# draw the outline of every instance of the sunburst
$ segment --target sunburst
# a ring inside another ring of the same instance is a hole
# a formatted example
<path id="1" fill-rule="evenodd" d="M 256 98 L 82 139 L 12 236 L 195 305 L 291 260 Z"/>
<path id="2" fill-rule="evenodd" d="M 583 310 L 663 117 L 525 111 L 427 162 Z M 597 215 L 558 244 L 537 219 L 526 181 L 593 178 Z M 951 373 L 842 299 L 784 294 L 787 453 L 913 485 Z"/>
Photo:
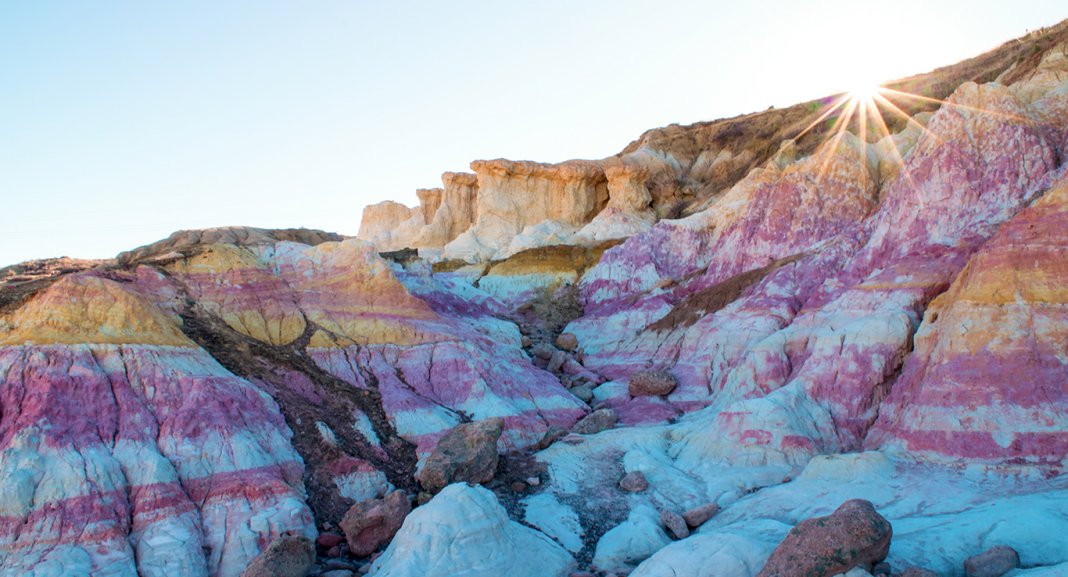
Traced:
<path id="1" fill-rule="evenodd" d="M 1027 124 L 1033 123 L 1032 119 L 997 111 L 965 105 L 950 101 L 911 93 L 870 81 L 859 81 L 853 88 L 835 97 L 818 117 L 797 134 L 795 141 L 825 122 L 833 122 L 820 147 L 827 156 L 822 162 L 821 179 L 839 142 L 847 131 L 852 131 L 864 144 L 892 136 L 890 125 L 884 115 L 903 120 L 907 125 L 915 127 L 928 138 L 939 138 L 902 108 L 917 109 L 925 105 L 946 106 L 967 113 L 986 114 L 1016 123 Z M 896 145 L 890 145 L 889 150 L 895 163 L 900 166 L 904 166 L 904 158 Z"/>

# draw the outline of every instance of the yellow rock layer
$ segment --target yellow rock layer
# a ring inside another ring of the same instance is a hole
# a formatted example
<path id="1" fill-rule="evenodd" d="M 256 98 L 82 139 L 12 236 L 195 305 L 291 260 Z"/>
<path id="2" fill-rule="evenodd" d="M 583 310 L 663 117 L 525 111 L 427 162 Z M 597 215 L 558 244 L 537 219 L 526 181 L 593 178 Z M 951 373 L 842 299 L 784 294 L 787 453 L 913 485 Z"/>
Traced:
<path id="1" fill-rule="evenodd" d="M 0 347 L 28 344 L 139 344 L 195 347 L 175 323 L 156 307 L 113 281 L 91 276 L 71 275 L 62 278 L 37 295 L 7 318 L 0 319 Z"/>

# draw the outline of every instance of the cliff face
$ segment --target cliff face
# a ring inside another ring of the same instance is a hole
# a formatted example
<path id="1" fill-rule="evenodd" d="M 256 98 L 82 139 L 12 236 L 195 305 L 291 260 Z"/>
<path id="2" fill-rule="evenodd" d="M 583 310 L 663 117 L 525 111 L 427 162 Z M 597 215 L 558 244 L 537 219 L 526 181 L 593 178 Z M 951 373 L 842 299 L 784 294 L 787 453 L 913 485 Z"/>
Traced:
<path id="1" fill-rule="evenodd" d="M 723 574 L 753 577 L 801 521 L 831 513 L 847 500 L 864 497 L 894 526 L 887 560 L 895 568 L 922 566 L 950 576 L 960 574 L 964 559 L 998 544 L 1017 549 L 1024 577 L 1068 572 L 1068 352 L 1068 139 L 1068 28 L 1061 25 L 962 64 L 895 84 L 946 98 L 938 107 L 924 100 L 891 134 L 863 139 L 850 132 L 781 139 L 823 104 L 650 132 L 617 157 L 547 164 L 499 160 L 473 162 L 474 173 L 446 173 L 442 188 L 421 190 L 417 209 L 390 202 L 368 207 L 358 240 L 316 231 L 231 228 L 181 232 L 108 261 L 40 260 L 0 272 L 0 575 L 241 575 L 252 559 L 283 537 L 323 535 L 328 544 L 350 505 L 401 491 L 419 505 L 378 559 L 349 558 L 375 575 L 568 575 L 576 568 L 642 577 Z M 495 450 L 458 425 L 500 417 L 499 462 L 483 488 L 454 482 L 435 496 L 421 490 L 416 472 L 431 462 L 461 476 Z M 324 545 L 316 553 L 336 559 L 351 557 L 342 545 Z"/>
<path id="2" fill-rule="evenodd" d="M 1046 96 L 1065 79 L 1063 44 L 1068 40 L 1068 32 L 1062 24 L 1004 44 L 980 56 L 927 73 L 886 83 L 892 107 L 882 101 L 872 103 L 883 121 L 843 119 L 845 107 L 838 107 L 836 96 L 740 116 L 683 126 L 675 125 L 649 130 L 614 156 L 599 160 L 570 161 L 554 165 L 501 159 L 471 163 L 484 192 L 475 214 L 469 210 L 466 198 L 449 198 L 447 182 L 440 206 L 452 206 L 448 213 L 456 225 L 443 235 L 440 224 L 419 233 L 439 209 L 437 197 L 420 202 L 423 219 L 409 220 L 416 210 L 381 206 L 364 214 L 360 238 L 374 242 L 385 252 L 407 247 L 422 249 L 427 257 L 480 262 L 503 259 L 524 249 L 564 244 L 589 246 L 638 234 L 657 221 L 691 215 L 710 207 L 752 171 L 765 167 L 787 142 L 798 156 L 810 156 L 824 144 L 840 119 L 856 134 L 861 134 L 861 123 L 870 136 L 889 129 L 898 148 L 905 150 L 915 141 L 928 115 L 965 82 L 982 84 L 996 80 L 1018 92 L 1017 97 L 1029 105 Z M 1049 119 L 1068 114 L 1051 102 L 1029 107 L 1038 118 Z M 892 173 L 901 162 L 886 145 L 880 153 L 886 158 L 879 171 Z M 1068 136 L 1054 128 L 1059 147 Z"/>

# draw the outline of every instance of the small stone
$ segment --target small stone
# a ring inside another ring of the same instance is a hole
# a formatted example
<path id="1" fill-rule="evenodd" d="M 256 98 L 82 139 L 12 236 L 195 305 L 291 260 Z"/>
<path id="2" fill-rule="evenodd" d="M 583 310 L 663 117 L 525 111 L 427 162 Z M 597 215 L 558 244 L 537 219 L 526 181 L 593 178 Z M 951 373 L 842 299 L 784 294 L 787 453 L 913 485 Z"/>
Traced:
<path id="1" fill-rule="evenodd" d="M 360 574 L 368 574 L 372 566 L 371 564 L 366 564 L 359 567 L 358 572 Z"/>
<path id="2" fill-rule="evenodd" d="M 995 546 L 977 555 L 967 558 L 964 563 L 965 574 L 969 577 L 999 577 L 1009 571 L 1018 567 L 1020 562 L 1019 555 L 1015 549 L 1007 546 Z"/>
<path id="3" fill-rule="evenodd" d="M 529 337 L 525 335 L 521 337 L 521 345 L 523 348 L 527 348 L 531 346 L 532 345 L 532 341 Z"/>
<path id="4" fill-rule="evenodd" d="M 316 543 L 321 547 L 325 549 L 330 549 L 340 544 L 344 539 L 343 535 L 331 532 L 323 532 L 317 537 Z"/>
<path id="5" fill-rule="evenodd" d="M 648 482 L 644 474 L 639 471 L 633 471 L 624 476 L 619 483 L 620 488 L 629 492 L 640 492 L 646 490 L 648 487 Z"/>
<path id="6" fill-rule="evenodd" d="M 698 528 L 718 513 L 720 507 L 715 503 L 710 503 L 686 511 L 682 516 L 686 523 L 691 528 Z"/>
<path id="7" fill-rule="evenodd" d="M 334 570 L 325 572 L 319 575 L 321 577 L 351 577 L 354 575 L 353 571 L 345 569 Z"/>
<path id="8" fill-rule="evenodd" d="M 568 577 L 596 577 L 595 574 L 587 571 L 579 571 L 573 572 Z"/>
<path id="9" fill-rule="evenodd" d="M 889 563 L 882 562 L 875 565 L 872 569 L 871 574 L 875 577 L 890 577 L 892 574 L 892 569 Z"/>
<path id="10" fill-rule="evenodd" d="M 905 570 L 899 577 L 940 577 L 937 573 L 928 569 L 916 567 L 912 567 Z"/>
<path id="11" fill-rule="evenodd" d="M 304 577 L 314 564 L 315 560 L 315 550 L 313 542 L 309 538 L 299 535 L 285 534 L 272 542 L 257 556 L 253 560 L 241 574 L 242 577 Z"/>
<path id="12" fill-rule="evenodd" d="M 558 372 L 563 366 L 567 358 L 566 353 L 557 349 L 552 354 L 545 369 L 551 372 Z"/>
<path id="13" fill-rule="evenodd" d="M 549 427 L 536 445 L 534 450 L 542 450 L 551 446 L 554 442 L 567 435 L 568 431 L 560 427 L 554 425 Z"/>
<path id="14" fill-rule="evenodd" d="M 526 483 L 531 486 L 536 486 L 540 485 L 541 482 L 540 477 L 534 476 L 526 478 Z"/>
<path id="15" fill-rule="evenodd" d="M 661 523 L 675 539 L 685 539 L 690 533 L 686 522 L 680 514 L 665 510 L 660 513 Z"/>
<path id="16" fill-rule="evenodd" d="M 593 412 L 587 415 L 573 426 L 572 431 L 573 433 L 586 435 L 598 433 L 605 430 L 613 428 L 616 424 L 618 419 L 615 411 L 609 408 L 605 408 Z"/>
<path id="17" fill-rule="evenodd" d="M 533 356 L 547 361 L 551 358 L 556 349 L 546 344 L 542 343 L 533 347 L 531 350 Z"/>
<path id="18" fill-rule="evenodd" d="M 493 478 L 498 464 L 497 442 L 503 430 L 503 418 L 491 418 L 485 420 L 457 425 L 442 437 L 418 474 L 417 479 L 426 491 L 437 492 L 449 484 L 460 482 L 479 484 L 487 482 Z"/>
<path id="19" fill-rule="evenodd" d="M 341 525 L 351 552 L 358 557 L 369 555 L 383 545 L 389 542 L 400 528 L 406 516 L 411 510 L 410 501 L 403 491 L 397 490 L 383 498 L 360 502 L 353 505 L 343 518 Z"/>
<path id="20" fill-rule="evenodd" d="M 566 332 L 559 335 L 556 340 L 557 347 L 566 351 L 572 351 L 576 349 L 578 345 L 578 339 L 574 334 Z"/>
<path id="21" fill-rule="evenodd" d="M 355 570 L 355 564 L 349 560 L 343 559 L 330 559 L 325 562 L 323 567 L 324 571 L 337 570 Z"/>
<path id="22" fill-rule="evenodd" d="M 574 387 L 570 389 L 570 393 L 585 403 L 590 403 L 593 399 L 593 393 L 592 388 L 588 383 L 583 385 Z"/>
<path id="23" fill-rule="evenodd" d="M 628 391 L 631 396 L 660 396 L 669 394 L 677 387 L 677 380 L 670 372 L 662 370 L 644 370 L 632 374 L 628 382 Z"/>
<path id="24" fill-rule="evenodd" d="M 510 487 L 513 492 L 520 493 L 524 492 L 527 488 L 526 482 L 518 481 L 510 483 Z"/>
<path id="25" fill-rule="evenodd" d="M 889 550 L 892 534 L 891 524 L 877 512 L 871 502 L 860 499 L 853 499 L 844 503 L 829 516 L 807 519 L 798 523 L 772 553 L 758 577 L 775 577 L 787 575 L 804 575 L 810 577 L 827 577 L 847 572 L 855 567 L 871 566 L 884 560 Z"/>
<path id="26" fill-rule="evenodd" d="M 342 551 L 340 546 L 334 546 L 326 551 L 325 556 L 329 558 L 337 558 L 342 556 Z"/>
<path id="27" fill-rule="evenodd" d="M 417 505 L 420 506 L 424 505 L 430 501 L 433 497 L 432 493 L 425 491 L 420 491 L 417 496 L 416 501 Z"/>

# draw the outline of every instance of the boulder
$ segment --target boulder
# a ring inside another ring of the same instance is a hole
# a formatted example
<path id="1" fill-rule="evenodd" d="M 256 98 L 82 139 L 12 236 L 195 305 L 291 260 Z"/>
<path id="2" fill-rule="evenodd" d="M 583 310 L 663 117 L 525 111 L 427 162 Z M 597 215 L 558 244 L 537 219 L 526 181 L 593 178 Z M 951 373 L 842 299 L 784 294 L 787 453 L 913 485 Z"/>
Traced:
<path id="1" fill-rule="evenodd" d="M 557 347 L 566 351 L 573 351 L 577 348 L 578 344 L 577 338 L 574 334 L 565 332 L 559 335 L 556 340 Z"/>
<path id="2" fill-rule="evenodd" d="M 846 572 L 859 565 L 871 565 L 882 561 L 888 553 L 893 529 L 889 522 L 877 512 L 868 500 L 854 499 L 844 503 L 829 516 L 808 519 L 796 525 L 773 552 L 758 577 L 791 577 L 799 574 L 808 577 L 826 577 Z"/>
<path id="3" fill-rule="evenodd" d="M 686 522 L 682 516 L 672 511 L 665 510 L 660 513 L 661 522 L 667 531 L 669 535 L 671 535 L 676 539 L 685 539 L 690 533 Z"/>
<path id="4" fill-rule="evenodd" d="M 696 528 L 702 525 L 718 513 L 720 507 L 715 503 L 710 503 L 686 511 L 682 516 L 686 523 L 691 528 Z"/>
<path id="5" fill-rule="evenodd" d="M 344 532 L 352 554 L 358 557 L 367 556 L 383 545 L 389 542 L 400 528 L 404 519 L 411 510 L 411 504 L 406 494 L 398 489 L 383 498 L 360 502 L 353 505 L 348 511 L 341 522 L 341 527 Z"/>
<path id="6" fill-rule="evenodd" d="M 640 492 L 646 490 L 648 487 L 648 482 L 644 474 L 639 471 L 635 471 L 628 473 L 620 480 L 619 485 L 622 490 L 629 492 Z"/>
<path id="7" fill-rule="evenodd" d="M 547 361 L 551 359 L 555 351 L 553 347 L 543 343 L 541 343 L 531 348 L 531 354 L 535 357 Z"/>
<path id="8" fill-rule="evenodd" d="M 998 577 L 1020 566 L 1020 560 L 1018 552 L 1010 546 L 995 546 L 977 555 L 967 558 L 964 563 L 965 574 L 969 577 Z"/>
<path id="9" fill-rule="evenodd" d="M 317 537 L 316 543 L 322 548 L 329 549 L 338 545 L 346 539 L 343 536 L 333 532 L 323 532 Z"/>
<path id="10" fill-rule="evenodd" d="M 550 426 L 535 446 L 534 445 L 535 450 L 544 450 L 561 438 L 567 435 L 568 431 L 556 426 Z"/>
<path id="11" fill-rule="evenodd" d="M 275 540 L 253 560 L 241 574 L 241 577 L 304 577 L 315 561 L 315 549 L 311 540 L 305 536 L 290 534 L 285 534 Z"/>
<path id="12" fill-rule="evenodd" d="M 593 388 L 588 384 L 582 384 L 584 385 L 575 386 L 568 391 L 577 398 L 586 403 L 588 403 L 593 400 Z"/>
<path id="13" fill-rule="evenodd" d="M 572 432 L 578 434 L 594 434 L 614 427 L 618 419 L 614 411 L 609 408 L 594 411 L 582 419 L 572 428 Z"/>
<path id="14" fill-rule="evenodd" d="M 567 356 L 563 351 L 555 350 L 552 354 L 545 369 L 551 372 L 559 372 L 567 360 Z"/>
<path id="15" fill-rule="evenodd" d="M 492 418 L 483 421 L 461 424 L 449 431 L 439 442 L 417 475 L 417 479 L 426 491 L 435 492 L 455 482 L 484 483 L 492 479 L 498 463 L 497 442 L 503 430 L 503 420 L 499 418 Z"/>
<path id="16" fill-rule="evenodd" d="M 659 396 L 666 395 L 672 392 L 677 385 L 677 381 L 673 375 L 667 371 L 659 370 L 643 370 L 632 374 L 628 383 L 628 391 L 630 395 L 634 397 L 641 396 Z"/>

